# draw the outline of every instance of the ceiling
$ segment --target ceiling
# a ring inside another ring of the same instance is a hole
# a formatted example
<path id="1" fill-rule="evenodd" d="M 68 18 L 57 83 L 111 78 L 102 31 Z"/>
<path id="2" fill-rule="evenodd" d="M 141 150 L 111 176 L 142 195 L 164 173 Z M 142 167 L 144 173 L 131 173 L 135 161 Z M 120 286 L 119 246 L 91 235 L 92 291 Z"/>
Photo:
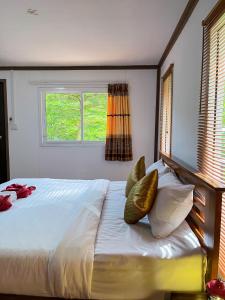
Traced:
<path id="1" fill-rule="evenodd" d="M 0 50 L 0 66 L 31 66 L 46 65 L 50 66 L 89 65 L 124 65 L 157 64 L 188 1 L 189 0 L 0 0 L 0 39 L 1 43 Z M 35 10 L 33 14 L 27 13 L 28 9 Z"/>

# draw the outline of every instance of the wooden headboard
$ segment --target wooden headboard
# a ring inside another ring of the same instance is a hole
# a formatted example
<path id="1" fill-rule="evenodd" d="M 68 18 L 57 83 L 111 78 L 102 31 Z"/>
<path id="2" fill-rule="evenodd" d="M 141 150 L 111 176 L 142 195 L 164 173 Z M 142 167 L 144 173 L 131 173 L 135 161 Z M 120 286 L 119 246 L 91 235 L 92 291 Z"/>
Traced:
<path id="1" fill-rule="evenodd" d="M 160 156 L 169 167 L 174 170 L 176 174 L 183 183 L 189 183 L 195 185 L 194 196 L 194 205 L 186 220 L 197 237 L 201 245 L 205 250 L 207 252 L 208 264 L 206 276 L 206 281 L 217 277 L 218 273 L 218 261 L 219 257 L 220 235 L 221 215 L 222 205 L 222 193 L 225 192 L 225 186 L 216 181 L 213 180 L 201 173 L 193 169 L 178 159 L 161 152 Z"/>

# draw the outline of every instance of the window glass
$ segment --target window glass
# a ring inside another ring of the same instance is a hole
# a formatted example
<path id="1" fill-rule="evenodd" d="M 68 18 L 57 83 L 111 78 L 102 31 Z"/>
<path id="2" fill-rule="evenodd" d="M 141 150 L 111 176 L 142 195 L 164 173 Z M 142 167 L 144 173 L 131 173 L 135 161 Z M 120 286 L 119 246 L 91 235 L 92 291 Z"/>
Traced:
<path id="1" fill-rule="evenodd" d="M 76 92 L 66 91 L 62 93 L 57 91 L 57 89 L 55 90 L 43 91 L 42 96 L 43 101 L 42 104 L 42 112 L 43 122 L 42 139 L 43 143 L 55 143 L 87 142 L 104 142 L 106 137 L 106 128 L 107 100 L 108 94 L 103 92 L 88 92 L 82 91 Z"/>
<path id="2" fill-rule="evenodd" d="M 81 140 L 81 124 L 80 101 L 81 101 L 80 94 L 74 94 L 52 93 L 46 93 L 46 127 L 47 141 L 66 141 Z"/>
<path id="3" fill-rule="evenodd" d="M 84 93 L 83 96 L 83 110 L 84 136 L 84 140 L 89 141 L 105 141 L 106 133 L 106 124 L 107 98 L 107 94 L 105 93 Z"/>

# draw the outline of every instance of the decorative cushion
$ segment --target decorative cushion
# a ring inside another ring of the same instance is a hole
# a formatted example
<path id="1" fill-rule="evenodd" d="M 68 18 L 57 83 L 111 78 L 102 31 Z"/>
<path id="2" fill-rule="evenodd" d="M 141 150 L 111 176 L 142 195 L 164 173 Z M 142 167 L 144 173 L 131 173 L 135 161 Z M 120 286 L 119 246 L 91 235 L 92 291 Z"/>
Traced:
<path id="1" fill-rule="evenodd" d="M 126 197 L 128 197 L 129 193 L 132 188 L 139 180 L 145 176 L 145 158 L 143 155 L 137 162 L 135 165 L 132 169 L 128 176 L 125 192 Z"/>
<path id="2" fill-rule="evenodd" d="M 148 213 L 151 209 L 155 199 L 157 193 L 158 177 L 158 172 L 159 171 L 155 170 L 154 171 L 144 177 L 134 185 L 130 192 L 126 202 L 124 213 L 124 220 L 129 224 L 134 224 L 136 223 Z"/>
<path id="3" fill-rule="evenodd" d="M 166 237 L 172 233 L 175 229 L 179 227 L 182 222 L 183 222 L 190 211 L 193 205 L 193 193 L 194 185 L 186 185 L 179 183 L 173 183 L 168 185 L 162 185 L 158 190 L 157 196 L 154 204 L 152 209 L 149 214 L 148 217 L 150 223 L 153 236 L 157 238 L 162 238 Z"/>
<path id="4" fill-rule="evenodd" d="M 150 165 L 146 170 L 146 174 L 150 174 L 153 170 L 157 169 L 158 171 L 158 173 L 159 177 L 165 174 L 170 171 L 170 168 L 167 166 L 165 166 L 162 160 L 163 159 L 161 159 L 156 162 Z"/>

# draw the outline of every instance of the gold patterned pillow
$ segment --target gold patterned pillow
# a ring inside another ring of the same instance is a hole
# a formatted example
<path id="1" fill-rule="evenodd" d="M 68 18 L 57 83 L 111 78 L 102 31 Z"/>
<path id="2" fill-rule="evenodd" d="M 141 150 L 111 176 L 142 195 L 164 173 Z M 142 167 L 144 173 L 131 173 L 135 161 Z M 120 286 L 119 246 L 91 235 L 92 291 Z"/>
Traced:
<path id="1" fill-rule="evenodd" d="M 155 198 L 156 198 L 158 182 L 158 171 L 154 169 L 151 173 L 145 176 L 139 181 L 134 185 L 130 192 L 126 202 L 124 213 L 124 220 L 129 224 L 135 224 L 147 214 L 149 213 L 153 205 Z"/>
<path id="2" fill-rule="evenodd" d="M 146 173 L 145 172 L 145 158 L 143 155 L 137 162 L 133 168 L 132 169 L 128 176 L 125 192 L 126 197 L 128 197 L 129 193 L 134 185 L 142 178 L 144 177 Z"/>

